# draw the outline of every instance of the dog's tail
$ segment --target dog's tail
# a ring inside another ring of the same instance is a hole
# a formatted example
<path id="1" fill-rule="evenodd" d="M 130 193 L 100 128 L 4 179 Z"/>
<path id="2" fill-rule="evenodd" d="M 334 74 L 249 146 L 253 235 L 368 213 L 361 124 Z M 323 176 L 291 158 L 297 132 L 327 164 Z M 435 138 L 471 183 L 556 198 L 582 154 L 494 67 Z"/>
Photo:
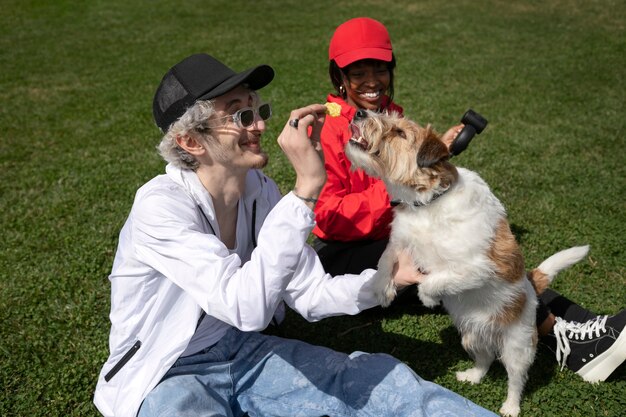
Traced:
<path id="1" fill-rule="evenodd" d="M 545 291 L 559 272 L 569 267 L 578 262 L 586 256 L 589 250 L 589 245 L 570 248 L 559 252 L 551 256 L 545 260 L 536 268 L 528 272 L 527 275 L 538 295 Z"/>

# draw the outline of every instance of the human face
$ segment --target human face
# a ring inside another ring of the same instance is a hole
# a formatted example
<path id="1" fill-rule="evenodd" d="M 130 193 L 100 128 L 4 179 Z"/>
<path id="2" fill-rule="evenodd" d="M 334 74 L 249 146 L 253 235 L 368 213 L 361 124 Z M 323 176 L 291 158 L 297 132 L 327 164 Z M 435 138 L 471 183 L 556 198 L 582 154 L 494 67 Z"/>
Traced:
<path id="1" fill-rule="evenodd" d="M 370 60 L 368 59 L 355 62 L 346 67 L 343 72 L 345 73 L 343 86 L 346 90 L 348 104 L 358 109 L 377 110 L 380 108 L 384 94 L 386 93 L 389 87 L 391 77 L 388 67 L 388 63 L 378 60 Z"/>
<path id="2" fill-rule="evenodd" d="M 211 156 L 215 161 L 225 165 L 233 165 L 246 168 L 262 168 L 268 163 L 268 156 L 261 148 L 261 137 L 266 128 L 265 121 L 259 116 L 258 111 L 254 111 L 254 121 L 249 127 L 241 127 L 241 123 L 231 117 L 239 110 L 251 107 L 255 109 L 259 104 L 258 94 L 242 85 L 227 93 L 214 99 L 216 114 L 209 122 L 216 121 L 215 125 L 212 129 L 214 140 L 209 140 L 208 144 Z"/>

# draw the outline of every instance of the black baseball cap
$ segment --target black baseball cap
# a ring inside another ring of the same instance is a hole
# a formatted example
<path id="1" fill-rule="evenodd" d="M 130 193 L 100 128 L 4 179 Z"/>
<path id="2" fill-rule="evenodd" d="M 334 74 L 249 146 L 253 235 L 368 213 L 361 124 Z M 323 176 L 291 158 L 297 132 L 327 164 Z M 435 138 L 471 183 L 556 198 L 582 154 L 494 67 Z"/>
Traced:
<path id="1" fill-rule="evenodd" d="M 183 115 L 187 109 L 198 100 L 208 100 L 224 94 L 243 83 L 247 83 L 251 89 L 258 90 L 271 82 L 274 76 L 274 71 L 269 65 L 260 65 L 238 73 L 208 54 L 194 54 L 184 59 L 169 70 L 165 75 L 156 91 L 153 102 L 153 114 L 156 124 L 165 133 L 170 125 Z"/>

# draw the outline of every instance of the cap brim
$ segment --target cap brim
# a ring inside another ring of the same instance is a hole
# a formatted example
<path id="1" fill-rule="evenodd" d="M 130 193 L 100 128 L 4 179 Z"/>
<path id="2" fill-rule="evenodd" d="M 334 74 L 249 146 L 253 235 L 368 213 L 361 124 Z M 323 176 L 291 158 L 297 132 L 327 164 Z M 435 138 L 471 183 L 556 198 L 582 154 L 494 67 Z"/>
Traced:
<path id="1" fill-rule="evenodd" d="M 222 95 L 228 92 L 234 88 L 244 83 L 248 84 L 251 89 L 256 90 L 263 88 L 273 80 L 274 76 L 274 70 L 269 65 L 262 65 L 255 67 L 234 75 L 223 82 L 208 92 L 199 97 L 198 100 L 208 100 Z"/>
<path id="2" fill-rule="evenodd" d="M 365 59 L 374 59 L 389 62 L 392 60 L 392 52 L 390 49 L 376 48 L 362 48 L 360 49 L 352 50 L 343 54 L 341 54 L 334 58 L 335 61 L 340 68 L 343 68 L 357 61 Z"/>

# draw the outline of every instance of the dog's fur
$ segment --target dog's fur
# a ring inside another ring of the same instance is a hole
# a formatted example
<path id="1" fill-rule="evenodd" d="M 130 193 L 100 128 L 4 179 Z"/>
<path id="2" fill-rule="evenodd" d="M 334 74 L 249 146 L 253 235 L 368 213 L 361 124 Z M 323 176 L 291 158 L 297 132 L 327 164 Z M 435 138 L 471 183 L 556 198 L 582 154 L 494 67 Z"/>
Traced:
<path id="1" fill-rule="evenodd" d="M 423 127 L 399 115 L 367 112 L 367 117 L 353 122 L 354 137 L 346 147 L 346 152 L 354 167 L 363 169 L 370 175 L 383 179 L 392 199 L 399 203 L 395 209 L 389 245 L 379 261 L 377 282 L 381 304 L 388 305 L 397 294 L 391 277 L 398 249 L 408 250 L 416 264 L 426 275 L 418 290 L 419 297 L 425 306 L 433 307 L 442 302 L 460 333 L 463 347 L 476 362 L 473 368 L 456 374 L 458 380 L 479 383 L 496 357 L 504 364 L 508 375 L 508 395 L 500 411 L 504 415 L 515 416 L 519 414 L 521 396 L 529 368 L 534 359 L 537 342 L 536 316 L 537 294 L 544 290 L 559 271 L 572 265 L 587 255 L 588 246 L 575 247 L 558 253 L 545 260 L 539 267 L 527 273 L 524 268 L 524 259 L 509 226 L 504 207 L 481 178 L 475 172 L 454 166 L 449 160 L 449 149 L 429 126 Z"/>

